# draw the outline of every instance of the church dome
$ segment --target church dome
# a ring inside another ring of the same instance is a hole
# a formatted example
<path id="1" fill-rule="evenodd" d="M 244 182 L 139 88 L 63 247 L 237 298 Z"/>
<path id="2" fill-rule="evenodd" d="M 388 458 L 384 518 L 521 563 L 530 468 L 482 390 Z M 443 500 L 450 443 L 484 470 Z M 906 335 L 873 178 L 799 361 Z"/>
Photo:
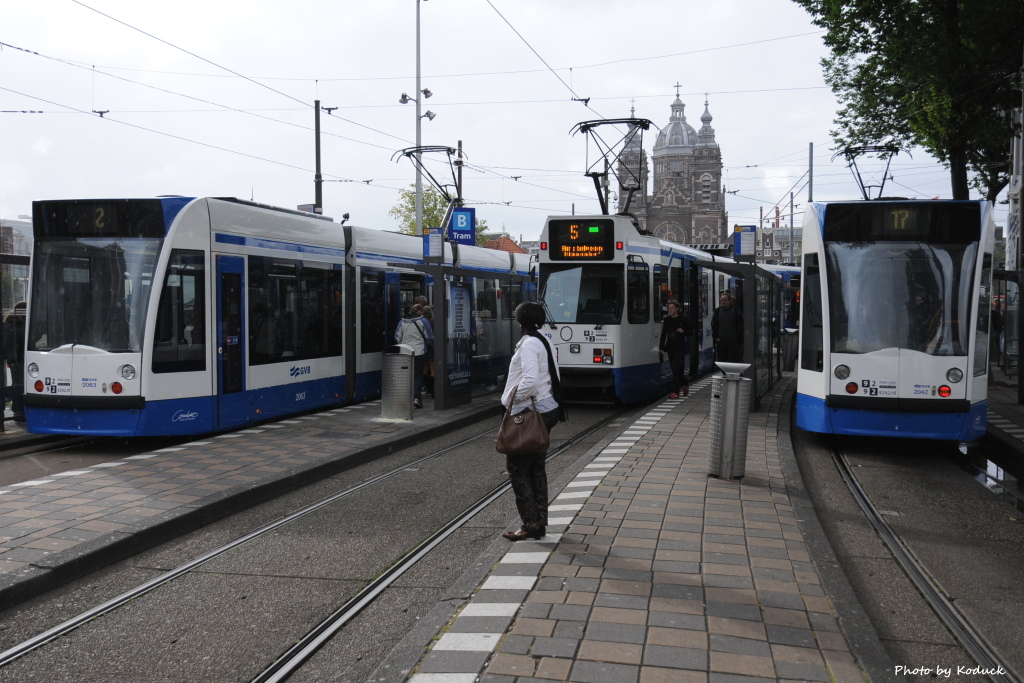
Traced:
<path id="1" fill-rule="evenodd" d="M 687 123 L 684 111 L 686 105 L 677 97 L 671 106 L 672 111 L 669 123 L 660 132 L 652 152 L 652 157 L 673 154 L 692 154 L 693 148 L 697 141 L 697 133 L 694 128 Z"/>

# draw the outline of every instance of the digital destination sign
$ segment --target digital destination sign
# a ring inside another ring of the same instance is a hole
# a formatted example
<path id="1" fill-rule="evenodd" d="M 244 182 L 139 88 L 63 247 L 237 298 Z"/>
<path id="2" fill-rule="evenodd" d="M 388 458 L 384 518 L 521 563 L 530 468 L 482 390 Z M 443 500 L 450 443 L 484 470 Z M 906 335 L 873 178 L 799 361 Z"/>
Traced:
<path id="1" fill-rule="evenodd" d="M 615 238 L 612 219 L 593 218 L 584 220 L 576 219 L 562 219 L 550 220 L 548 226 L 549 247 L 548 252 L 550 260 L 613 260 L 615 256 Z"/>

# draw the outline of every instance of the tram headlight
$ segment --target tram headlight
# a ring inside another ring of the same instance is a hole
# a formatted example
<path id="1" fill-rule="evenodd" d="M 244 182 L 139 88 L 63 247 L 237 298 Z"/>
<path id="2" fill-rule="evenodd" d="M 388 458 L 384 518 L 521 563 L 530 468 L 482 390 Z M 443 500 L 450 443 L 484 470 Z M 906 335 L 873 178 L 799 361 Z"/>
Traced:
<path id="1" fill-rule="evenodd" d="M 136 371 L 134 367 L 130 365 L 126 364 L 121 369 L 121 374 L 123 379 L 128 380 L 133 380 L 136 376 Z"/>
<path id="2" fill-rule="evenodd" d="M 838 365 L 834 370 L 834 375 L 837 379 L 842 380 L 846 380 L 850 375 L 850 368 L 845 365 Z"/>
<path id="3" fill-rule="evenodd" d="M 958 368 L 952 368 L 947 371 L 947 380 L 952 383 L 956 383 L 960 382 L 963 378 L 963 372 Z"/>
<path id="4" fill-rule="evenodd" d="M 27 366 L 27 371 L 30 377 L 35 378 L 39 377 L 39 369 L 37 364 L 33 362 Z"/>

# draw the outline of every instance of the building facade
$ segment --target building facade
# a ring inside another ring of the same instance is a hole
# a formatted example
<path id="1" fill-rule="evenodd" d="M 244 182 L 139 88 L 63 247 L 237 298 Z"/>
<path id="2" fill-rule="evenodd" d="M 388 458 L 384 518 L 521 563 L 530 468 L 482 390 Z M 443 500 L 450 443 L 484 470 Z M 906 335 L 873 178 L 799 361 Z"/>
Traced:
<path id="1" fill-rule="evenodd" d="M 684 244 L 701 245 L 724 244 L 731 238 L 722 185 L 722 155 L 711 124 L 712 118 L 706 101 L 699 131 L 687 123 L 684 104 L 679 98 L 672 103 L 669 122 L 661 128 L 649 159 L 639 143 L 639 136 L 630 136 L 620 157 L 616 171 L 618 182 L 618 211 L 623 211 L 631 187 L 637 187 L 627 210 L 636 216 L 642 228 L 664 239 Z M 653 172 L 649 177 L 649 160 Z"/>

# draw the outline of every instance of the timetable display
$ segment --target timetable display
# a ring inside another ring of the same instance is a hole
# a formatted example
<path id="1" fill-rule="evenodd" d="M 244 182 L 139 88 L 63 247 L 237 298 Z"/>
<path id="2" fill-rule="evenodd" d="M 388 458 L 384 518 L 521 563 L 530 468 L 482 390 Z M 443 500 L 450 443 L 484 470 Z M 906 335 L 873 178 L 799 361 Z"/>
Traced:
<path id="1" fill-rule="evenodd" d="M 612 219 L 590 219 L 586 220 L 568 219 L 550 220 L 548 226 L 549 247 L 548 252 L 550 260 L 613 260 L 615 256 L 615 237 Z"/>

